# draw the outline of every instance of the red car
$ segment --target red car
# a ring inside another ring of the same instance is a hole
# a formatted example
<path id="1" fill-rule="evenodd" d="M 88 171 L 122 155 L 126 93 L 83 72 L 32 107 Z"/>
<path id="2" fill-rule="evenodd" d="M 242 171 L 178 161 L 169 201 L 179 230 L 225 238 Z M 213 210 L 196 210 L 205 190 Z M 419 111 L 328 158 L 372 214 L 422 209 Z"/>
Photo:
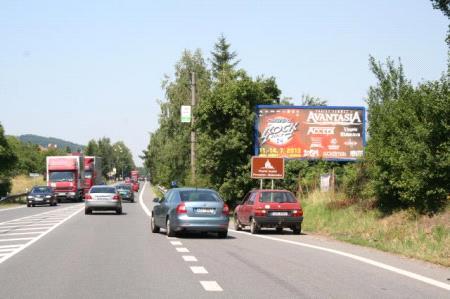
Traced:
<path id="1" fill-rule="evenodd" d="M 250 226 L 250 232 L 253 234 L 258 233 L 261 228 L 265 227 L 272 228 L 276 228 L 277 232 L 281 233 L 284 228 L 291 228 L 294 234 L 301 234 L 301 226 L 303 219 L 303 211 L 301 205 L 290 191 L 284 190 L 253 190 L 246 195 L 241 203 L 235 208 L 234 217 L 234 225 L 236 230 L 240 230 L 246 226 Z"/>

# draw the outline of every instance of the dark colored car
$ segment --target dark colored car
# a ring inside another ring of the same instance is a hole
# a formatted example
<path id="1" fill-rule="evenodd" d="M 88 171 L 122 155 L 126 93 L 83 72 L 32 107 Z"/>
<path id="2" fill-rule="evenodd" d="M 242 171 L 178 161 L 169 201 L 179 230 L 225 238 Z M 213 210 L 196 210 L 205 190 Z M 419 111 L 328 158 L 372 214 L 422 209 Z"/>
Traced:
<path id="1" fill-rule="evenodd" d="M 39 205 L 48 204 L 51 206 L 56 206 L 57 204 L 57 199 L 52 188 L 48 186 L 34 186 L 30 192 L 27 197 L 27 206 L 30 207 L 34 207 L 35 205 Z"/>
<path id="2" fill-rule="evenodd" d="M 284 228 L 291 228 L 294 234 L 301 234 L 301 226 L 303 219 L 303 211 L 301 205 L 296 198 L 290 191 L 284 190 L 253 190 L 247 194 L 239 205 L 235 208 L 234 217 L 234 225 L 236 230 L 240 230 L 245 226 L 250 226 L 251 234 L 258 233 L 261 228 L 276 228 L 277 232 L 281 233 Z"/>
<path id="3" fill-rule="evenodd" d="M 216 191 L 209 189 L 185 188 L 175 188 L 169 190 L 162 199 L 156 198 L 154 200 L 157 204 L 153 208 L 151 219 L 151 224 L 152 232 L 157 233 L 161 228 L 165 228 L 167 236 L 173 236 L 178 232 L 186 231 L 209 232 L 216 232 L 222 238 L 227 238 L 229 219 L 229 209 Z"/>
<path id="4" fill-rule="evenodd" d="M 118 184 L 117 183 L 116 188 L 121 197 L 125 200 L 129 200 L 130 202 L 134 202 L 134 193 L 131 184 L 121 183 L 123 184 Z"/>

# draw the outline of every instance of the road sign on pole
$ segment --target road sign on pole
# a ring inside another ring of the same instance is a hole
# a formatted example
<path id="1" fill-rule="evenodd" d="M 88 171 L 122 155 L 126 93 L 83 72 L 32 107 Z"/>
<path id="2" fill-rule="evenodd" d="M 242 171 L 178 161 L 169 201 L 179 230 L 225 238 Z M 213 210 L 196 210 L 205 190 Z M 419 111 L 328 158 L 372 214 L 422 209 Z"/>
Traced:
<path id="1" fill-rule="evenodd" d="M 251 162 L 251 177 L 257 179 L 284 179 L 284 158 L 257 157 L 253 156 Z"/>
<path id="2" fill-rule="evenodd" d="M 182 105 L 181 108 L 181 122 L 184 123 L 190 123 L 191 121 L 191 106 L 187 105 Z"/>

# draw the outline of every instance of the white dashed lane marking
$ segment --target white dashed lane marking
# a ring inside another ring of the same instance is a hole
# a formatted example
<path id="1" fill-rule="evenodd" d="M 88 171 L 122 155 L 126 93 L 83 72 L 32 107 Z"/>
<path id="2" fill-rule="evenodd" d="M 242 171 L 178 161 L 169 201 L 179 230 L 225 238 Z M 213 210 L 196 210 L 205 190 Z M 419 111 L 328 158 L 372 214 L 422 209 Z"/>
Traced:
<path id="1" fill-rule="evenodd" d="M 179 241 L 170 241 L 171 244 L 175 246 L 180 246 L 183 244 Z"/>
<path id="2" fill-rule="evenodd" d="M 183 261 L 190 262 L 196 262 L 198 261 L 196 257 L 194 256 L 183 256 L 181 257 L 185 260 Z"/>
<path id="3" fill-rule="evenodd" d="M 200 281 L 201 284 L 206 291 L 215 291 L 220 292 L 224 290 L 220 287 L 220 286 L 216 281 Z"/>
<path id="4" fill-rule="evenodd" d="M 178 252 L 185 253 L 189 252 L 189 249 L 182 247 L 177 247 L 176 249 Z"/>
<path id="5" fill-rule="evenodd" d="M 196 274 L 208 274 L 208 272 L 204 267 L 200 266 L 191 266 L 190 268 L 193 273 Z"/>

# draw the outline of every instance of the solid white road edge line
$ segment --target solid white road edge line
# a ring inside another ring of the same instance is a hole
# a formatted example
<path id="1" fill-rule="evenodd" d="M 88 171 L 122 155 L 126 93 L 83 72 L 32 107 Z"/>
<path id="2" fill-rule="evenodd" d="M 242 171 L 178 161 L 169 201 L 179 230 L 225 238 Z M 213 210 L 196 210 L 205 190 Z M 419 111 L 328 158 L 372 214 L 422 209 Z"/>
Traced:
<path id="1" fill-rule="evenodd" d="M 254 237 L 276 241 L 293 245 L 300 246 L 323 251 L 346 257 L 380 268 L 417 280 L 426 283 L 443 289 L 450 290 L 450 285 L 415 273 L 411 272 L 398 268 L 373 260 L 356 255 L 337 250 L 332 249 L 324 247 L 303 243 L 296 241 L 287 240 L 263 235 L 257 235 L 235 230 L 233 228 L 228 230 L 234 233 L 241 234 L 251 237 Z"/>
<path id="2" fill-rule="evenodd" d="M 26 248 L 30 246 L 55 229 L 77 214 L 83 210 L 84 210 L 84 206 L 83 206 L 71 214 L 66 218 L 52 227 L 48 230 L 24 245 L 25 246 L 20 247 L 7 255 L 0 258 L 0 264 L 7 260 L 16 254 L 20 252 Z"/>
<path id="3" fill-rule="evenodd" d="M 145 182 L 139 195 L 139 202 L 142 208 L 146 214 L 150 217 L 151 217 L 151 213 L 145 204 L 144 205 L 143 199 L 143 195 L 146 185 L 147 187 L 147 182 Z"/>

